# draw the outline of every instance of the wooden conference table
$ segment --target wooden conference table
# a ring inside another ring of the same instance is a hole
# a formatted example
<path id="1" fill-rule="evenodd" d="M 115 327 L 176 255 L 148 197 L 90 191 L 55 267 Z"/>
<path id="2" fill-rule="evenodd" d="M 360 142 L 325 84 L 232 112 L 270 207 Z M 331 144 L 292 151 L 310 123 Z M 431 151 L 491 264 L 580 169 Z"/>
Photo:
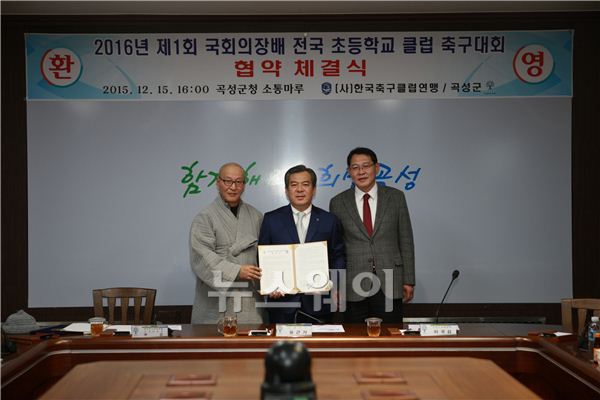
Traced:
<path id="1" fill-rule="evenodd" d="M 345 325 L 345 334 L 317 334 L 310 338 L 288 339 L 302 341 L 310 351 L 312 359 L 312 374 L 319 398 L 396 399 L 402 393 L 409 392 L 420 398 L 531 398 L 539 397 L 553 399 L 600 399 L 600 372 L 589 360 L 589 353 L 577 350 L 576 337 L 546 338 L 528 333 L 561 330 L 558 326 L 515 324 L 460 324 L 458 336 L 428 337 L 391 335 L 385 325 L 381 337 L 368 337 L 364 325 Z M 18 354 L 2 361 L 2 399 L 51 398 L 116 398 L 152 398 L 207 394 L 215 398 L 258 398 L 264 374 L 264 356 L 267 349 L 281 338 L 240 336 L 231 338 L 218 337 L 214 326 L 184 325 L 183 330 L 168 338 L 93 337 L 81 336 L 52 338 L 44 340 L 34 337 L 20 337 Z M 216 377 L 217 385 L 196 388 L 185 386 L 170 387 L 167 382 L 187 374 L 208 374 Z M 403 377 L 407 381 L 401 384 L 357 385 L 357 373 L 392 373 Z"/>

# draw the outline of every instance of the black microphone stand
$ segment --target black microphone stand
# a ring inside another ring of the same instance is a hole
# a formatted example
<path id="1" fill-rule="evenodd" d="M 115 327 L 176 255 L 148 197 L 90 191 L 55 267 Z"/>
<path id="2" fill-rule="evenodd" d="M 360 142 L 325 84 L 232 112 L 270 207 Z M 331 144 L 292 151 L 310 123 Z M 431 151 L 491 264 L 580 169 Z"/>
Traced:
<path id="1" fill-rule="evenodd" d="M 458 270 L 454 270 L 452 274 L 452 278 L 442 299 L 437 309 L 435 317 L 435 323 L 437 324 L 439 321 L 439 315 L 441 308 L 448 293 L 453 283 L 458 277 L 460 273 L 460 271 Z"/>
<path id="2" fill-rule="evenodd" d="M 324 324 L 325 322 L 304 312 L 299 309 L 298 308 L 295 312 L 294 317 L 294 323 L 296 323 L 298 314 L 299 314 L 312 320 L 317 322 L 319 324 Z"/>

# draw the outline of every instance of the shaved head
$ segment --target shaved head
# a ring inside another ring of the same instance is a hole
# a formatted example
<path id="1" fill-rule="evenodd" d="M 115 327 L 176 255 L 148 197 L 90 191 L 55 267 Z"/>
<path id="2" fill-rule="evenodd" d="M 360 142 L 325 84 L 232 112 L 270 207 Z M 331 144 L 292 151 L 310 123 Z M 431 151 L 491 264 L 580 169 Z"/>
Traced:
<path id="1" fill-rule="evenodd" d="M 225 173 L 226 168 L 228 170 L 236 168 L 236 167 L 242 171 L 243 174 L 244 170 L 243 168 L 240 164 L 233 162 L 229 162 L 222 165 L 219 170 L 219 176 L 220 176 Z"/>
<path id="2" fill-rule="evenodd" d="M 245 172 L 239 163 L 230 162 L 220 166 L 217 187 L 221 198 L 231 207 L 236 207 L 240 202 L 240 200 L 245 188 Z"/>

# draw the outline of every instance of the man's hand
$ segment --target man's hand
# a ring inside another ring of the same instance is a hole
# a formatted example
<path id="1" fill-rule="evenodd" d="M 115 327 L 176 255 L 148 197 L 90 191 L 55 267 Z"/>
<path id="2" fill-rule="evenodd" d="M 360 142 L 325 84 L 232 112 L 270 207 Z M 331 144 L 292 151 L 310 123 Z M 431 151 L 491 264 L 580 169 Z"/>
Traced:
<path id="1" fill-rule="evenodd" d="M 414 293 L 414 286 L 412 285 L 403 285 L 403 302 L 407 303 L 409 302 L 413 299 Z"/>
<path id="2" fill-rule="evenodd" d="M 261 270 L 257 266 L 245 264 L 241 265 L 239 273 L 239 279 L 242 280 L 259 280 L 261 277 Z"/>
<path id="3" fill-rule="evenodd" d="M 273 299 L 277 299 L 282 298 L 285 294 L 281 291 L 277 290 L 269 294 L 269 298 Z"/>
<path id="4" fill-rule="evenodd" d="M 339 302 L 339 291 L 337 290 L 331 290 L 331 309 L 340 311 L 339 310 L 338 308 L 340 303 Z"/>

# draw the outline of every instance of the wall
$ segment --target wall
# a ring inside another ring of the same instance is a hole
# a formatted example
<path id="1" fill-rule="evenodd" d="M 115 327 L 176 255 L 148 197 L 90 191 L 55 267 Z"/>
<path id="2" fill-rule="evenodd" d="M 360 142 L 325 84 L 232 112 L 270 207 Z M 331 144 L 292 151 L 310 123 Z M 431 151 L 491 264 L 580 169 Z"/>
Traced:
<path id="1" fill-rule="evenodd" d="M 598 245 L 600 232 L 597 203 L 593 182 L 597 182 L 600 169 L 595 158 L 598 148 L 596 113 L 594 96 L 599 86 L 597 71 L 600 64 L 597 48 L 594 38 L 598 37 L 598 14 L 555 14 L 451 15 L 340 17 L 277 17 L 263 18 L 260 26 L 253 17 L 208 18 L 194 17 L 185 18 L 169 17 L 87 17 L 83 18 L 3 17 L 2 32 L 3 69 L 2 106 L 3 115 L 2 158 L 3 211 L 2 234 L 2 296 L 3 318 L 17 309 L 26 307 L 28 298 L 27 217 L 27 169 L 24 89 L 23 32 L 90 32 L 197 31 L 200 25 L 207 31 L 222 31 L 224 26 L 231 27 L 230 31 L 327 30 L 359 30 L 508 29 L 575 29 L 575 63 L 572 142 L 573 272 L 573 294 L 578 297 L 593 296 L 598 297 L 599 268 L 595 268 L 600 260 Z M 448 305 L 447 312 L 502 314 L 514 315 L 517 309 L 505 304 L 486 303 L 474 308 L 460 305 Z M 72 309 L 57 309 L 40 308 L 30 310 L 33 314 L 59 317 L 73 314 Z M 430 313 L 432 308 L 417 304 L 411 307 L 421 313 Z M 525 310 L 541 311 L 536 305 L 527 302 Z M 555 314 L 556 304 L 551 308 L 543 307 L 544 313 Z M 518 303 L 519 311 L 523 312 L 523 304 Z"/>

